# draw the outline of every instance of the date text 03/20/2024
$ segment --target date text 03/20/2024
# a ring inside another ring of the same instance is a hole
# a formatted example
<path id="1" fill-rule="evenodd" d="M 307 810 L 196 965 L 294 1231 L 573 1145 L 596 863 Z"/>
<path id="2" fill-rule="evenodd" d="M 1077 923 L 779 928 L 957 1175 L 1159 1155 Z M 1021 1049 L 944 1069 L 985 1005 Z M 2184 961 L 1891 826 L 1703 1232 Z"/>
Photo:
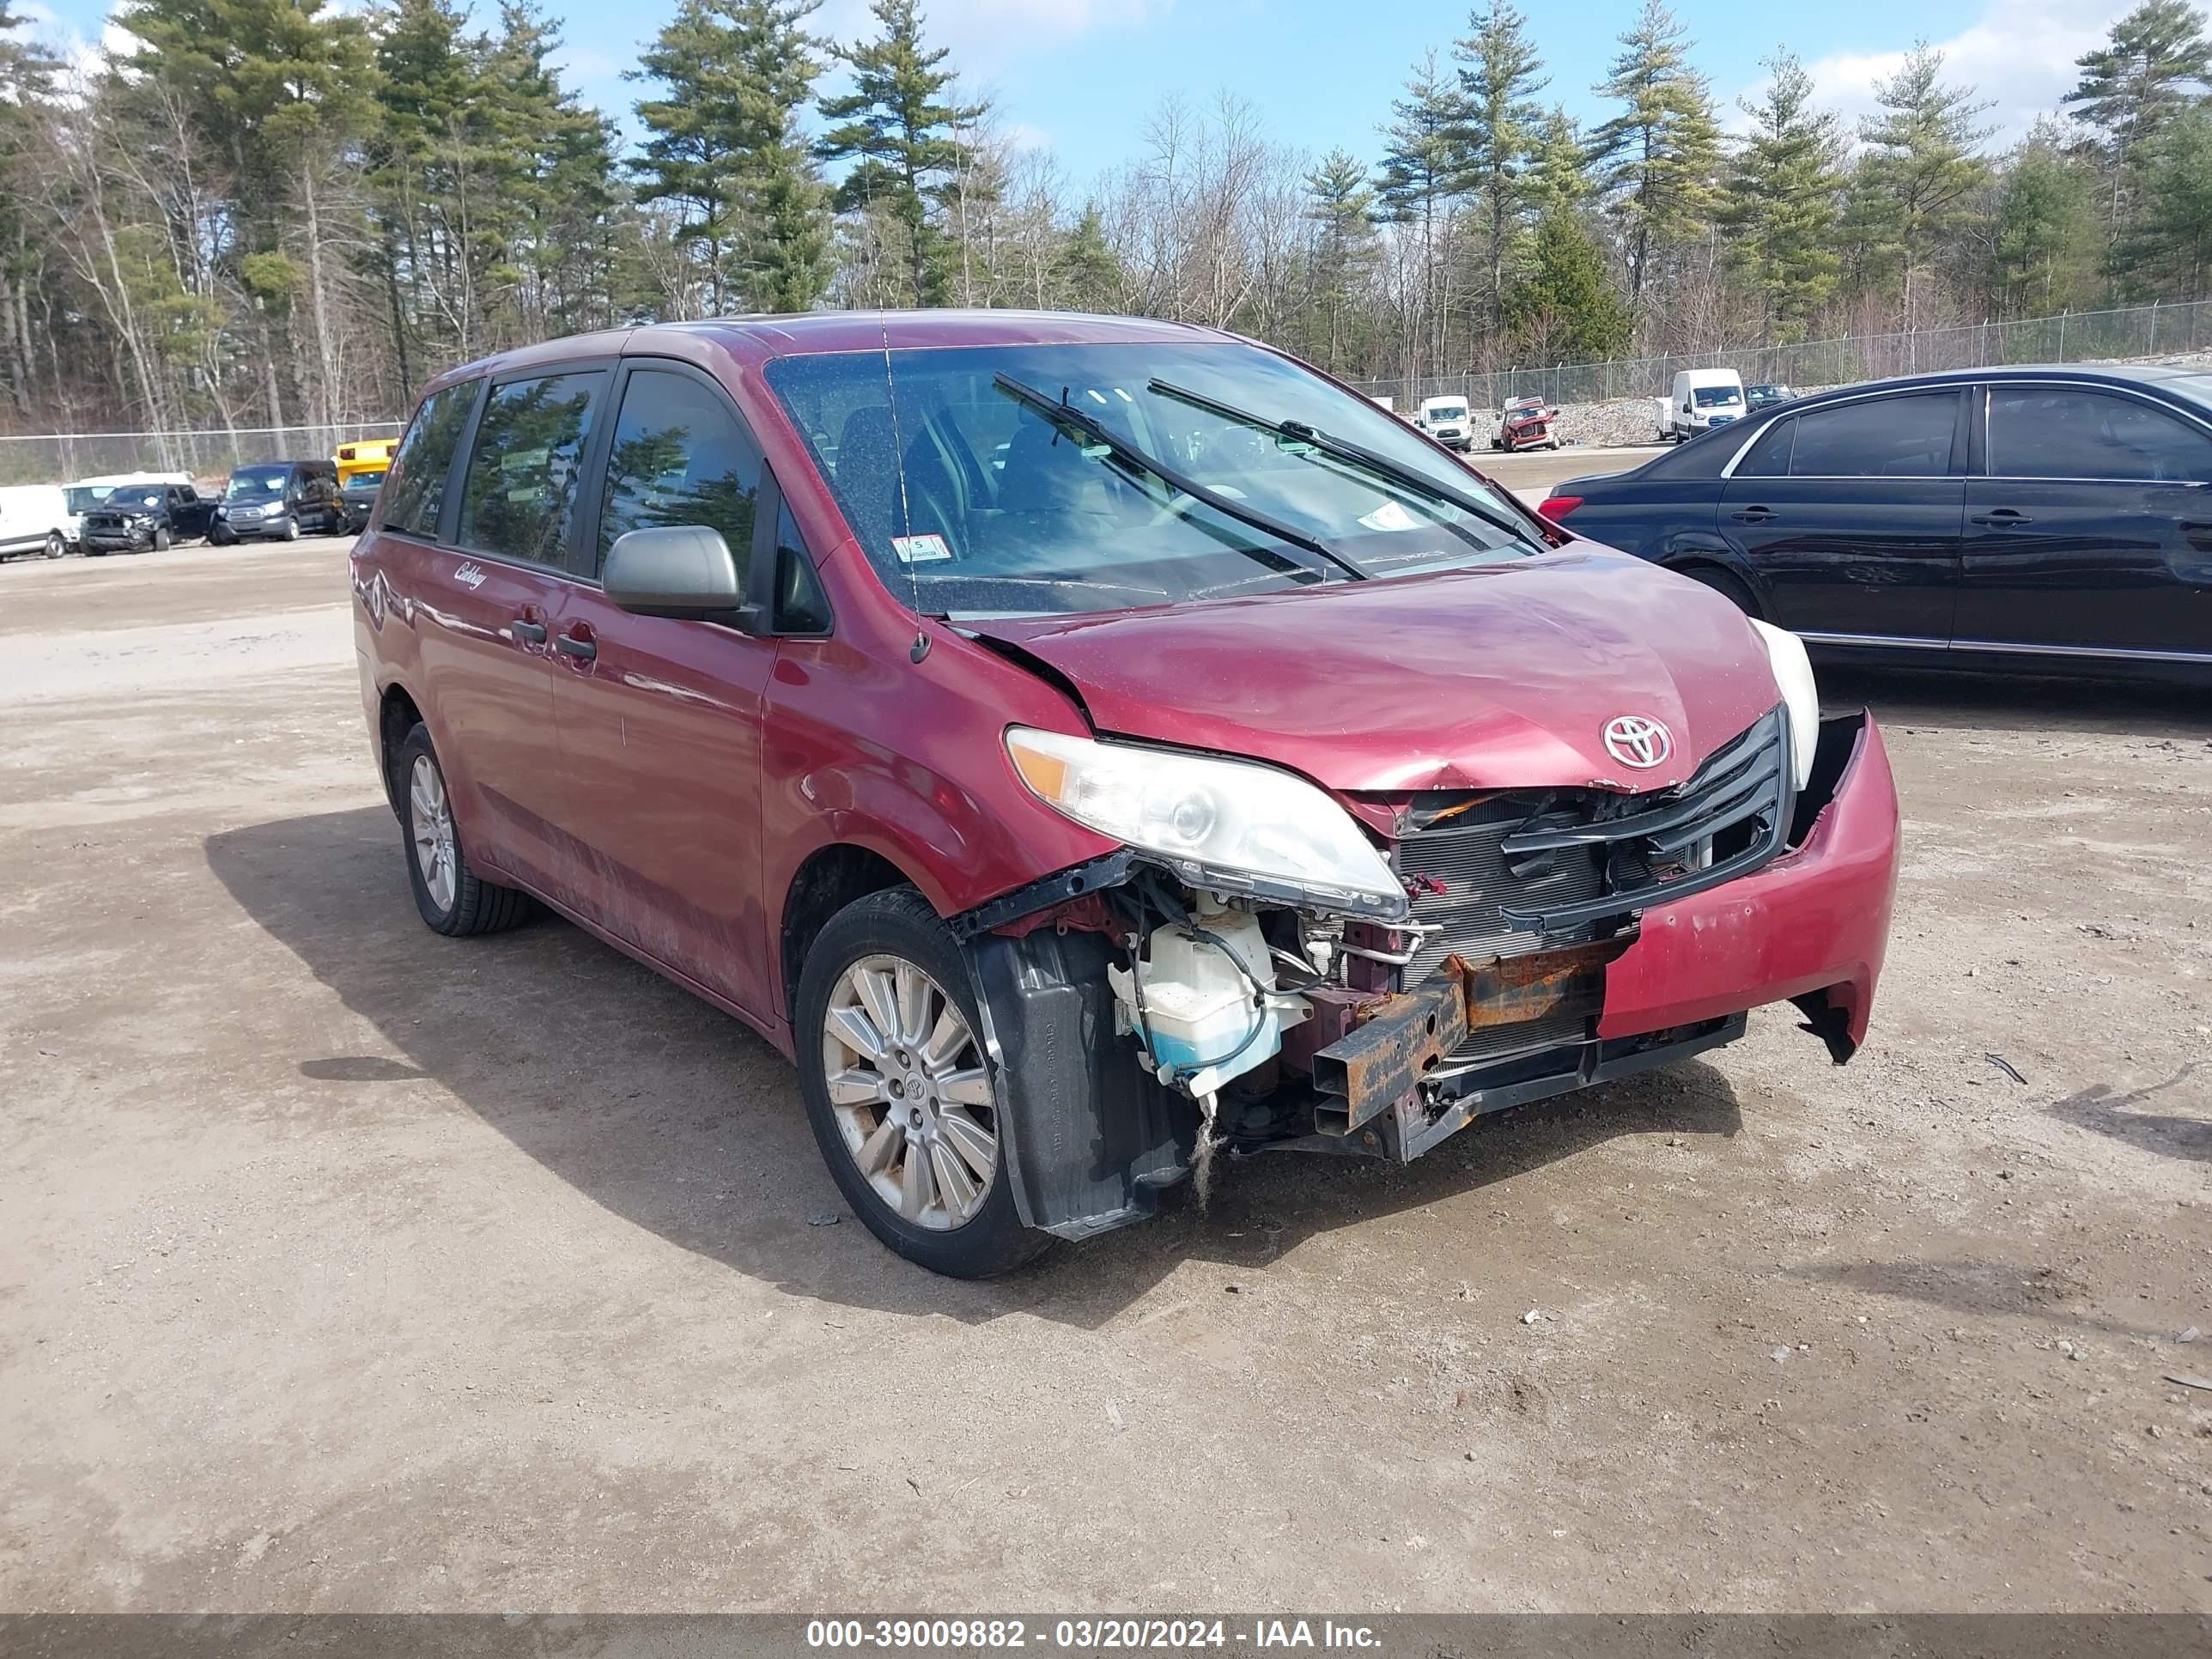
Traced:
<path id="1" fill-rule="evenodd" d="M 1261 1619 L 1247 1626 L 1219 1619 L 1152 1619 L 1130 1617 L 1029 1621 L 1017 1619 L 821 1620 L 808 1622 L 806 1644 L 814 1649 L 960 1650 L 1044 1648 L 1085 1651 L 1218 1648 L 1369 1650 L 1378 1645 L 1380 1638 L 1370 1626 L 1300 1619 Z"/>

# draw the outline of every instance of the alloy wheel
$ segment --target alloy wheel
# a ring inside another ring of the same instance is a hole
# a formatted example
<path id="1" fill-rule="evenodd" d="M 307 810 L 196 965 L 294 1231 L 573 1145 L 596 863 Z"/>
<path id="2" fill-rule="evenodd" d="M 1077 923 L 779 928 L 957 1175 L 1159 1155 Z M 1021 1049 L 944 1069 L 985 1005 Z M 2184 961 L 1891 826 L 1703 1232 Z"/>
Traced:
<path id="1" fill-rule="evenodd" d="M 878 1197 L 910 1224 L 934 1231 L 957 1229 L 975 1217 L 989 1194 L 999 1166 L 995 1103 L 981 1048 L 957 1003 L 924 969 L 901 957 L 880 954 L 861 957 L 845 969 L 831 992 L 823 1021 L 822 1053 L 829 1101 L 847 1151 Z"/>
<path id="2" fill-rule="evenodd" d="M 416 756 L 411 770 L 409 790 L 410 830 L 424 887 L 440 911 L 451 911 L 458 889 L 458 855 L 449 802 L 439 769 L 427 756 Z"/>

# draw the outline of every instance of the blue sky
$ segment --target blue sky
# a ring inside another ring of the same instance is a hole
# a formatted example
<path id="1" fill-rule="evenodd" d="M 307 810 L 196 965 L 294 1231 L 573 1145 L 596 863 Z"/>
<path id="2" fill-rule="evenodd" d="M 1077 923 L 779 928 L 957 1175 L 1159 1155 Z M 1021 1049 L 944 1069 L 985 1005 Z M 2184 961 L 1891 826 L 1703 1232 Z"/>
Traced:
<path id="1" fill-rule="evenodd" d="M 1467 6 L 1395 0 L 925 0 L 931 32 L 974 86 L 991 93 L 1009 129 L 1024 141 L 1050 146 L 1079 185 L 1137 152 L 1146 114 L 1168 94 L 1201 102 L 1225 89 L 1255 104 L 1279 140 L 1316 154 L 1340 146 L 1371 160 L 1391 101 L 1419 56 L 1465 32 Z M 1765 0 L 1676 0 L 1698 43 L 1694 57 L 1726 105 L 1761 82 L 1760 59 L 1785 44 L 1809 64 L 1826 100 L 1850 115 L 1869 107 L 1872 85 L 1919 34 L 1947 50 L 1954 79 L 1974 82 L 1995 104 L 1987 121 L 2008 134 L 2022 130 L 2073 82 L 2072 62 L 2128 7 L 2128 0 L 1858 0 L 1848 6 L 1808 6 Z M 674 0 L 640 0 L 621 6 L 552 0 L 548 9 L 564 21 L 569 79 L 595 104 L 623 118 L 639 93 L 620 78 L 644 40 L 674 10 Z M 1545 94 L 1587 120 L 1603 114 L 1591 93 L 1640 0 L 1571 0 L 1547 6 L 1522 0 L 1553 79 Z M 14 0 L 42 33 L 97 43 L 111 8 L 99 0 Z M 823 32 L 849 40 L 868 29 L 865 0 L 829 0 L 815 21 Z M 495 0 L 478 0 L 483 15 L 495 15 Z"/>

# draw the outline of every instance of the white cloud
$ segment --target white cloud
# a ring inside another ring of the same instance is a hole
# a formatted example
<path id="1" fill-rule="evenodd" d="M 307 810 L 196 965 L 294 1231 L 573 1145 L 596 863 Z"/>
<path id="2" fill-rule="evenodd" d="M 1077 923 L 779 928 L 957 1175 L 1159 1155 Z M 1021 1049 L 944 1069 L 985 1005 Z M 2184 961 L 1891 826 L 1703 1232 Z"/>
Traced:
<path id="1" fill-rule="evenodd" d="M 2039 116 L 2060 109 L 2060 100 L 2079 78 L 2075 59 L 2103 40 L 2114 21 L 2131 9 L 2135 0 L 1990 0 L 1980 18 L 1962 33 L 1929 43 L 1944 55 L 1943 78 L 1948 84 L 1972 86 L 1992 106 L 1980 123 L 1995 130 L 1990 143 L 1998 146 L 2021 137 Z M 1808 65 L 1820 103 L 1842 113 L 1851 125 L 1876 109 L 1875 84 L 1895 75 L 1907 54 L 1901 49 L 1878 52 L 1830 54 Z M 1740 131 L 1744 124 L 1740 115 L 1729 124 Z"/>

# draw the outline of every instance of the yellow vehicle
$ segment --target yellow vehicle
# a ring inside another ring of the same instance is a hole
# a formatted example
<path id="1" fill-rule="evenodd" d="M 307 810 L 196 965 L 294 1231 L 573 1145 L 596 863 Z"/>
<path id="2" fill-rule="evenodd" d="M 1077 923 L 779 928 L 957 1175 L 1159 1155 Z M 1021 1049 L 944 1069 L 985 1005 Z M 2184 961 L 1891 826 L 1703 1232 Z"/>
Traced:
<path id="1" fill-rule="evenodd" d="M 334 456 L 347 531 L 356 533 L 366 526 L 398 441 L 395 439 L 362 439 L 338 446 Z"/>

